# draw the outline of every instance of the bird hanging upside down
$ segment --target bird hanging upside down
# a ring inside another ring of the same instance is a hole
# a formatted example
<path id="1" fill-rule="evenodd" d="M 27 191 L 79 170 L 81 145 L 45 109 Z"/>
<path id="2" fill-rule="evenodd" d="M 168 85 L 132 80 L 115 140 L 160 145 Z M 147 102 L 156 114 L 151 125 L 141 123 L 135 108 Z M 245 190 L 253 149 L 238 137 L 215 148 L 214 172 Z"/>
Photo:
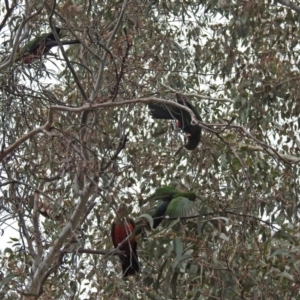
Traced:
<path id="1" fill-rule="evenodd" d="M 119 255 L 121 262 L 122 266 L 123 276 L 126 277 L 130 275 L 134 275 L 139 272 L 139 265 L 137 253 L 137 243 L 134 235 L 132 236 L 135 227 L 135 223 L 132 219 L 127 217 L 126 208 L 124 204 L 118 209 L 116 218 L 112 224 L 111 231 L 111 235 L 114 246 L 117 249 L 124 252 L 124 255 Z"/>
<path id="2" fill-rule="evenodd" d="M 200 141 L 201 137 L 201 127 L 197 125 L 191 125 L 191 118 L 190 114 L 186 111 L 172 105 L 165 104 L 159 103 L 152 103 L 148 105 L 150 113 L 154 119 L 177 119 L 177 127 L 183 130 L 186 134 L 188 142 L 183 146 L 188 150 L 192 150 L 196 148 Z M 201 121 L 199 113 L 196 109 L 186 98 L 179 94 L 176 94 L 177 100 L 179 104 L 184 105 L 191 109 L 195 115 L 198 120 Z"/>

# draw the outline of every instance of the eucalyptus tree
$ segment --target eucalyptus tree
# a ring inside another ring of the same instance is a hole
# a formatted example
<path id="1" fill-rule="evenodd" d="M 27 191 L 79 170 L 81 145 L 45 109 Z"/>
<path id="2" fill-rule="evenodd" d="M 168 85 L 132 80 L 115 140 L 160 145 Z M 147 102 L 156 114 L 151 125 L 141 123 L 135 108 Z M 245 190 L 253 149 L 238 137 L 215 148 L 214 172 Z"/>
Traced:
<path id="1" fill-rule="evenodd" d="M 299 295 L 299 235 L 298 231 L 299 155 L 299 31 L 300 1 L 211 1 L 124 0 L 120 1 L 79 0 L 43 1 L 28 0 L 23 3 L 13 1 L 1 3 L 1 21 L 0 26 L 1 160 L 1 226 L 2 234 L 0 286 L 2 299 L 273 299 L 282 298 L 296 299 Z M 120 204 L 125 204 L 136 224 L 142 225 L 142 238 L 137 238 L 140 273 L 123 280 L 118 258 L 123 252 L 113 246 L 110 236 L 110 227 Z M 160 226 L 151 231 L 156 202 L 146 200 L 156 189 L 165 185 L 172 185 L 182 192 L 193 191 L 197 197 L 195 203 L 200 214 L 180 220 L 164 216 Z M 153 120 L 148 105 L 154 103 L 173 111 L 180 111 L 201 134 L 201 141 L 193 151 L 183 148 L 189 138 L 173 120 Z M 52 36 L 29 59 L 25 59 L 27 43 L 48 33 Z M 176 101 L 176 94 L 186 98 L 196 110 Z"/>

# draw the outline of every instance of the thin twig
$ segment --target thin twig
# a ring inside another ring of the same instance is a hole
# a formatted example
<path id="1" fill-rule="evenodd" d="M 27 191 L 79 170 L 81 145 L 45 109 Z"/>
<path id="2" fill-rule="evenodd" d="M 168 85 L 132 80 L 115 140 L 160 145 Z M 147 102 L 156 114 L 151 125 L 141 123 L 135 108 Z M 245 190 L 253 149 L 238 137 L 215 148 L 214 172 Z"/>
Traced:
<path id="1" fill-rule="evenodd" d="M 299 14 L 300 14 L 300 7 L 298 6 L 294 3 L 289 0 L 277 0 L 277 2 L 285 6 L 290 8 Z"/>
<path id="2" fill-rule="evenodd" d="M 5 0 L 6 12 L 5 16 L 4 16 L 3 20 L 0 25 L 0 31 L 2 30 L 5 25 L 7 20 L 10 16 L 16 6 L 16 2 L 15 4 L 14 2 L 10 8 L 9 5 L 8 0 Z"/>
<path id="3" fill-rule="evenodd" d="M 66 54 L 63 46 L 52 22 L 52 18 L 54 13 L 54 10 L 56 5 L 56 1 L 53 1 L 53 6 L 51 10 L 51 12 L 49 16 L 49 23 L 56 41 L 67 65 L 73 76 L 75 82 L 82 95 L 82 96 L 87 102 L 88 98 L 77 76 L 77 74 L 70 62 L 67 55 Z M 51 7 L 46 4 L 49 8 Z"/>
<path id="4" fill-rule="evenodd" d="M 138 103 L 147 104 L 153 102 L 169 105 L 179 108 L 188 112 L 191 116 L 191 123 L 197 125 L 214 134 L 223 142 L 226 143 L 224 139 L 220 136 L 219 132 L 211 128 L 217 125 L 221 126 L 228 126 L 228 124 L 221 125 L 219 124 L 207 124 L 203 122 L 198 120 L 192 110 L 185 106 L 175 102 L 163 99 L 152 97 L 143 98 L 128 100 L 117 102 L 110 102 L 100 103 L 92 105 L 84 105 L 80 107 L 52 106 L 49 109 L 47 122 L 42 126 L 35 129 L 24 135 L 20 138 L 14 143 L 0 152 L 0 161 L 2 161 L 8 154 L 12 152 L 20 145 L 30 138 L 38 133 L 44 132 L 48 132 L 51 128 L 53 122 L 54 116 L 54 112 L 59 111 L 63 111 L 77 113 L 81 113 L 87 111 L 92 111 L 97 110 L 102 108 L 115 107 L 133 104 Z M 270 155 L 274 155 L 289 164 L 294 163 L 299 163 L 300 159 L 297 157 L 287 160 L 287 158 L 279 154 L 275 149 L 268 145 L 260 141 L 256 138 L 245 128 L 241 126 L 235 124 L 231 124 L 228 128 L 233 129 L 238 129 L 248 136 L 258 144 L 264 148 Z"/>
<path id="5" fill-rule="evenodd" d="M 36 266 L 39 265 L 41 259 L 42 259 L 44 248 L 43 250 L 42 243 L 42 237 L 39 226 L 39 215 L 38 211 L 39 201 L 39 194 L 40 193 L 36 192 L 34 194 L 34 207 L 32 217 L 33 226 L 35 235 L 34 237 L 37 247 L 37 254 L 34 258 L 34 262 Z"/>
<path id="6" fill-rule="evenodd" d="M 234 103 L 234 101 L 230 99 L 224 98 L 217 98 L 205 95 L 203 95 L 192 93 L 182 93 L 182 91 L 178 91 L 165 84 L 162 83 L 160 84 L 169 90 L 175 93 L 183 95 L 189 97 L 195 97 L 197 98 L 210 100 L 214 101 L 227 102 Z"/>

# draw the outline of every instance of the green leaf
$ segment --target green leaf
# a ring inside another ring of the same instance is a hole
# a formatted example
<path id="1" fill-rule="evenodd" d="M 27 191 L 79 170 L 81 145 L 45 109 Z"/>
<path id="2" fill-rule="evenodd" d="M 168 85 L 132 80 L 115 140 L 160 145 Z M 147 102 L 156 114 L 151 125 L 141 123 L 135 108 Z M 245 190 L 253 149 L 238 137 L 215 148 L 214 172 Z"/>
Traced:
<path id="1" fill-rule="evenodd" d="M 292 243 L 296 242 L 295 241 L 293 237 L 293 236 L 290 235 L 290 234 L 283 230 L 278 230 L 273 236 L 273 238 L 281 239 L 289 241 Z"/>
<path id="2" fill-rule="evenodd" d="M 140 214 L 138 218 L 140 219 L 143 218 L 147 219 L 148 223 L 150 226 L 151 230 L 153 230 L 153 219 L 151 215 L 147 214 L 142 214 L 141 216 Z"/>
<path id="3" fill-rule="evenodd" d="M 20 274 L 10 274 L 6 276 L 0 283 L 0 289 L 1 289 L 8 283 L 13 279 L 18 277 L 22 275 Z"/>
<path id="4" fill-rule="evenodd" d="M 174 251 L 176 255 L 177 260 L 179 261 L 182 257 L 183 250 L 183 246 L 180 237 L 179 239 L 178 237 L 174 239 L 173 242 Z"/>

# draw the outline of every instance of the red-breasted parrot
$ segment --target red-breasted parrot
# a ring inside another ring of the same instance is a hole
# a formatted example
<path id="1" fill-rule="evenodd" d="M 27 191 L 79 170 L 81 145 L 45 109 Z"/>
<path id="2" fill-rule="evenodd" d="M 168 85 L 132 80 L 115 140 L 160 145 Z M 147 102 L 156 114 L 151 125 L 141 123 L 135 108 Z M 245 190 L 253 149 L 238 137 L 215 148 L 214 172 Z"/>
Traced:
<path id="1" fill-rule="evenodd" d="M 158 103 L 152 103 L 147 106 L 149 107 L 151 116 L 155 119 L 177 119 L 177 127 L 182 129 L 186 133 L 187 139 L 187 143 L 183 146 L 188 150 L 192 150 L 196 148 L 200 141 L 201 137 L 201 127 L 197 125 L 191 125 L 191 116 L 187 111 L 183 110 L 171 105 Z M 201 120 L 199 113 L 195 107 L 183 96 L 179 94 L 176 94 L 178 104 L 186 105 L 186 106 L 191 109 L 199 121 Z"/>
<path id="2" fill-rule="evenodd" d="M 28 64 L 33 62 L 39 59 L 50 51 L 52 47 L 58 46 L 58 45 L 55 39 L 53 32 L 49 32 L 41 35 L 34 39 L 29 41 L 23 48 L 21 51 L 21 55 L 15 60 L 17 61 L 22 59 L 24 64 Z M 71 41 L 62 41 L 60 42 L 64 45 L 78 44 L 80 42 L 77 40 L 73 40 Z M 57 27 L 55 27 L 56 34 L 57 33 L 60 37 L 61 28 Z"/>
<path id="3" fill-rule="evenodd" d="M 111 235 L 114 246 L 117 249 L 124 252 L 124 255 L 119 255 L 121 262 L 122 266 L 123 276 L 126 277 L 130 275 L 134 275 L 139 272 L 139 265 L 137 253 L 137 243 L 135 239 L 135 235 L 131 235 L 134 231 L 135 225 L 134 221 L 131 218 L 127 217 L 126 209 L 124 205 L 121 205 L 117 212 L 117 215 L 111 227 Z"/>

